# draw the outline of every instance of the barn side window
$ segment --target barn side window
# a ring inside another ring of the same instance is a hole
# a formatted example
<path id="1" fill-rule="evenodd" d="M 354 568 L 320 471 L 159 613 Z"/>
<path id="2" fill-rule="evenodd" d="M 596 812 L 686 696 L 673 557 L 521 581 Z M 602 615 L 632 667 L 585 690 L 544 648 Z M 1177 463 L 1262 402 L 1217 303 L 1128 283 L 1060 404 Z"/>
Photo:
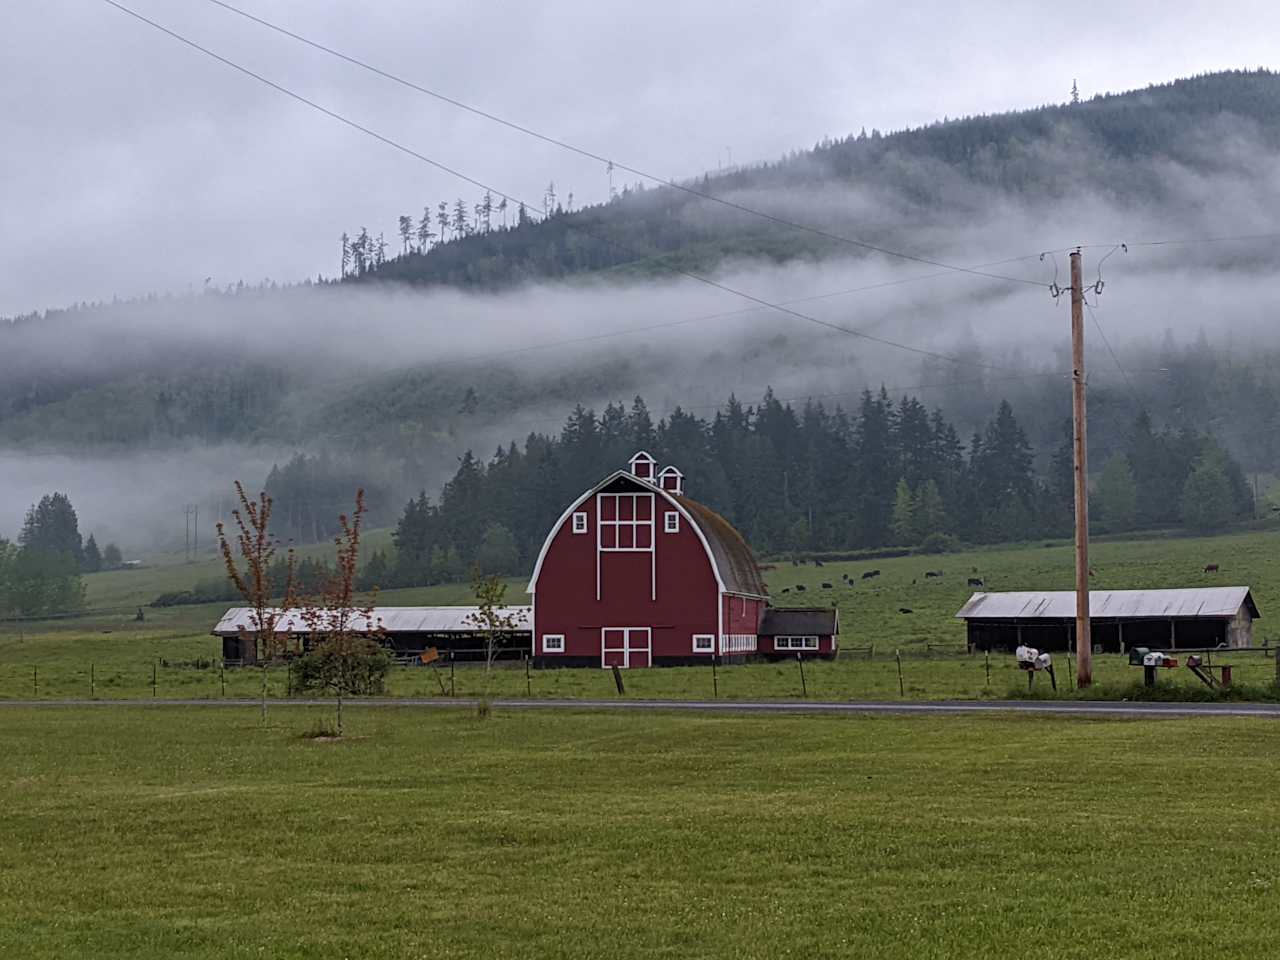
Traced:
<path id="1" fill-rule="evenodd" d="M 588 532 L 588 520 L 586 512 L 575 512 L 573 515 L 573 525 L 572 529 L 574 534 L 584 534 Z"/>
<path id="2" fill-rule="evenodd" d="M 782 650 L 811 650 L 815 651 L 819 649 L 818 636 L 780 636 L 775 638 L 775 649 Z"/>
<path id="3" fill-rule="evenodd" d="M 669 511 L 664 513 L 664 533 L 679 533 L 679 513 L 675 511 Z"/>
<path id="4" fill-rule="evenodd" d="M 714 635 L 693 635 L 693 653 L 711 653 L 714 649 Z"/>
<path id="5" fill-rule="evenodd" d="M 542 650 L 544 654 L 557 653 L 564 653 L 565 647 L 565 639 L 564 635 L 560 635 L 544 634 L 542 638 Z"/>

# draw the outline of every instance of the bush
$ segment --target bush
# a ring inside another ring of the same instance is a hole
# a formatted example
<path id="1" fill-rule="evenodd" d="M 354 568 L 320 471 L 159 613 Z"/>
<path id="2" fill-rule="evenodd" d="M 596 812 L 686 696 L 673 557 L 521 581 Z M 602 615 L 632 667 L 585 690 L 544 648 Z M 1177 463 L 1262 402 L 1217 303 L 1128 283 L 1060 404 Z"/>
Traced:
<path id="1" fill-rule="evenodd" d="M 939 554 L 959 551 L 961 545 L 955 536 L 937 532 L 927 535 L 920 544 L 919 552 L 923 554 Z"/>
<path id="2" fill-rule="evenodd" d="M 292 660 L 289 667 L 292 688 L 299 693 L 328 693 L 340 689 L 343 696 L 366 696 L 383 694 L 392 659 L 386 650 L 378 648 L 365 652 L 339 654 L 329 650 L 313 650 Z"/>
<path id="3" fill-rule="evenodd" d="M 151 602 L 149 606 L 156 608 L 236 600 L 240 598 L 240 594 L 228 578 L 223 577 L 198 582 L 190 589 L 164 593 Z"/>

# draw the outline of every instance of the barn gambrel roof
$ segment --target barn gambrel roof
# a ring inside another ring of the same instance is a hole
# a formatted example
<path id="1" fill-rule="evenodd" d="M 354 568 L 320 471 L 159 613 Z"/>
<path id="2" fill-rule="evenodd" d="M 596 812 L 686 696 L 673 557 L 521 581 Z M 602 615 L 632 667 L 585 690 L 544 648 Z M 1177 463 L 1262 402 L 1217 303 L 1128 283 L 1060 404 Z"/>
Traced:
<path id="1" fill-rule="evenodd" d="M 685 496 L 675 494 L 626 470 L 618 470 L 601 480 L 571 503 L 548 533 L 537 559 L 527 592 L 533 593 L 550 543 L 572 513 L 594 495 L 619 479 L 627 481 L 646 491 L 651 492 L 677 509 L 692 526 L 704 545 L 721 588 L 724 592 L 766 598 L 767 591 L 754 556 L 744 538 L 730 523 L 710 508 Z"/>

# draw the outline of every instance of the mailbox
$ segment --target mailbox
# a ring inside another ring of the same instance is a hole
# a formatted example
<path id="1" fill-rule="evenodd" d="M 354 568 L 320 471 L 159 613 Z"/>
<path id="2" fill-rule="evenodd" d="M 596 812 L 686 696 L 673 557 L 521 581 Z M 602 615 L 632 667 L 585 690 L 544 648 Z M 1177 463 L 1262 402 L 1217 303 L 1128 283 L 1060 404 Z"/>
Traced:
<path id="1" fill-rule="evenodd" d="M 1145 647 L 1132 647 L 1128 653 L 1128 662 L 1130 666 L 1143 666 L 1145 657 L 1151 652 L 1149 648 Z"/>

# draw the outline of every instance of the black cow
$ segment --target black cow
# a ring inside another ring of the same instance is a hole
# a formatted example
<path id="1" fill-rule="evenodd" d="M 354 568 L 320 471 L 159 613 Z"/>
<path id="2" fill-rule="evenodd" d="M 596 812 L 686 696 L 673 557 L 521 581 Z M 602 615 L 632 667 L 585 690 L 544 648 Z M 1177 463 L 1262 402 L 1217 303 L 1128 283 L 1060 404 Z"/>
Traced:
<path id="1" fill-rule="evenodd" d="M 832 583 L 828 582 L 821 582 L 821 589 L 832 589 Z"/>
<path id="2" fill-rule="evenodd" d="M 983 579 L 979 578 L 971 577 L 968 580 L 968 586 L 970 587 L 981 588 L 985 586 Z"/>
<path id="3" fill-rule="evenodd" d="M 911 614 L 914 612 L 911 608 L 901 607 L 897 609 L 900 614 Z"/>
<path id="4" fill-rule="evenodd" d="M 804 592 L 806 589 L 804 585 L 797 585 L 794 589 L 798 592 Z"/>
<path id="5" fill-rule="evenodd" d="M 861 576 L 861 580 L 868 580 L 880 576 L 881 571 L 877 569 L 876 570 L 866 571 Z"/>
<path id="6" fill-rule="evenodd" d="M 790 588 L 784 588 L 779 592 L 782 594 L 786 594 L 790 592 Z"/>
<path id="7" fill-rule="evenodd" d="M 813 562 L 816 567 L 822 567 L 824 566 L 823 562 L 815 558 Z"/>
<path id="8" fill-rule="evenodd" d="M 944 571 L 926 571 L 925 578 L 939 578 L 944 576 Z"/>

